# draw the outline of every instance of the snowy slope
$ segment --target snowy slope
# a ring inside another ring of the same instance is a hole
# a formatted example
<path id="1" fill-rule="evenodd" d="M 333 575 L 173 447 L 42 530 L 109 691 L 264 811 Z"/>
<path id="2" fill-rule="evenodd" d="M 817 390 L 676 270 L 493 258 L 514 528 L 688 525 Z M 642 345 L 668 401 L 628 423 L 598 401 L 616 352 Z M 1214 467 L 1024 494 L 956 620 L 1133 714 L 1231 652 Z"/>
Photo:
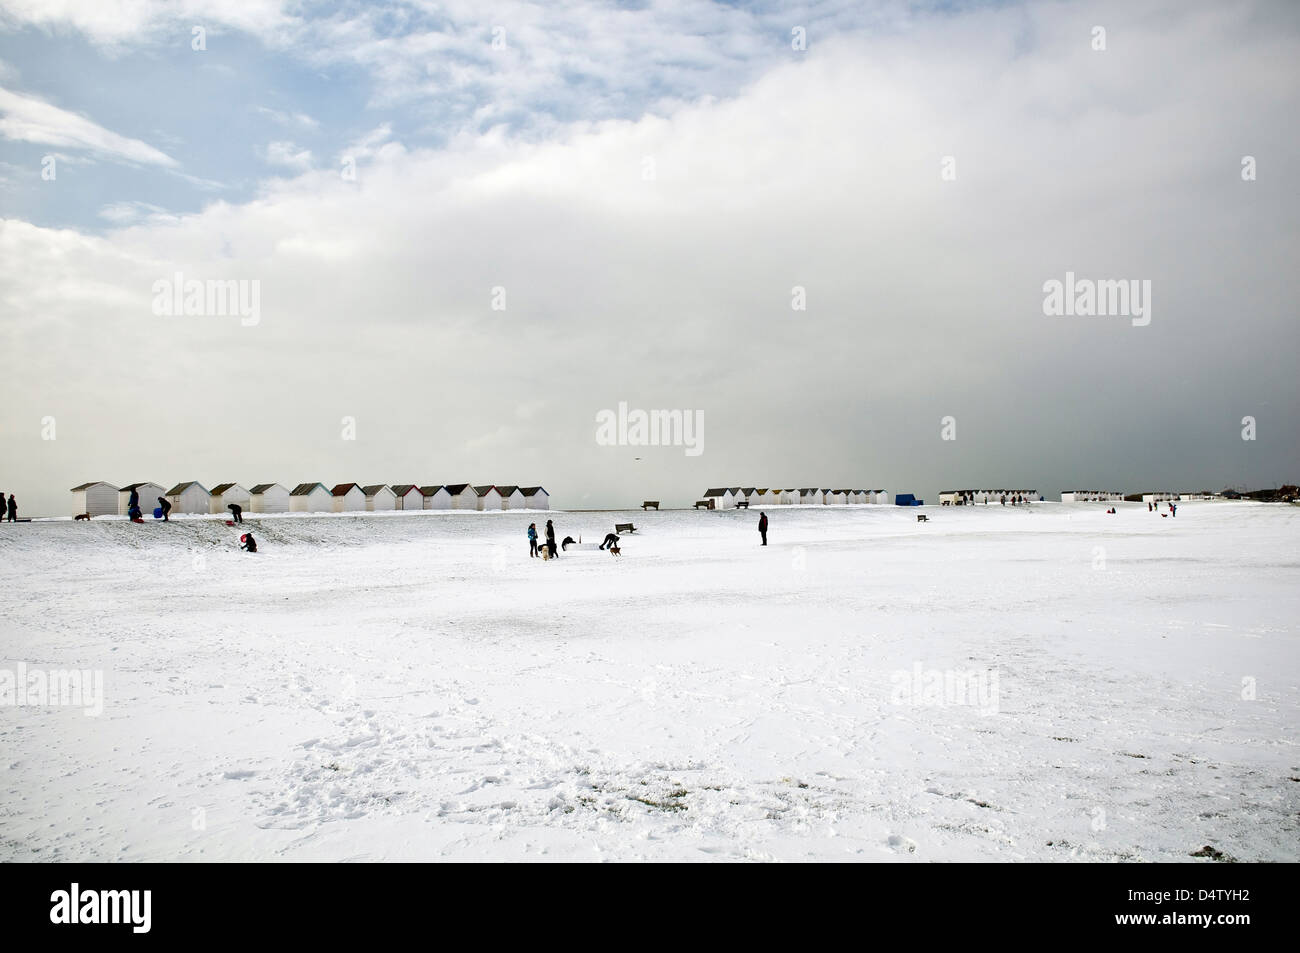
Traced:
<path id="1" fill-rule="evenodd" d="M 102 669 L 106 706 L 100 718 L 70 707 L 0 707 L 0 860 L 469 859 L 1182 860 L 1206 843 L 1242 860 L 1300 860 L 1300 508 L 1251 504 L 1187 503 L 1173 520 L 1124 503 L 1113 517 L 1098 504 L 929 508 L 929 525 L 902 507 L 773 508 L 769 548 L 758 547 L 757 513 L 423 514 L 247 517 L 263 551 L 251 556 L 236 550 L 237 529 L 203 518 L 134 526 L 118 520 L 21 524 L 0 530 L 0 669 Z M 617 521 L 638 524 L 620 560 L 598 552 L 529 560 L 524 528 L 551 516 L 559 533 L 596 541 Z M 957 704 L 901 690 L 916 672 L 996 675 L 996 705 Z M 1243 679 L 1254 679 L 1256 698 L 1243 699 Z"/>

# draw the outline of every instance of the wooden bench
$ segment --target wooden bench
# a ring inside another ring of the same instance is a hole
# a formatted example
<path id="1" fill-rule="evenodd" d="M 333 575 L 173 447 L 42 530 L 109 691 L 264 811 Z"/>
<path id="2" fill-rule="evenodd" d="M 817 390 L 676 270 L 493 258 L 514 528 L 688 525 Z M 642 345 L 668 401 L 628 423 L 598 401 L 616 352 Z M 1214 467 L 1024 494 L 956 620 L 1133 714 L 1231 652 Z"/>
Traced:
<path id="1" fill-rule="evenodd" d="M 616 523 L 614 529 L 615 533 L 620 535 L 626 532 L 630 534 L 636 532 L 634 525 L 630 523 Z"/>
<path id="2" fill-rule="evenodd" d="M 652 507 L 658 512 L 659 506 L 659 501 L 644 501 L 642 505 L 642 509 L 645 510 Z"/>
<path id="3" fill-rule="evenodd" d="M 702 500 L 694 502 L 694 508 L 697 509 L 702 508 L 709 509 L 713 509 L 713 504 L 712 500 Z"/>
<path id="4" fill-rule="evenodd" d="M 928 516 L 925 514 L 917 514 L 917 522 L 928 522 Z"/>
<path id="5" fill-rule="evenodd" d="M 749 500 L 737 500 L 735 503 L 735 509 L 744 508 L 749 509 Z"/>

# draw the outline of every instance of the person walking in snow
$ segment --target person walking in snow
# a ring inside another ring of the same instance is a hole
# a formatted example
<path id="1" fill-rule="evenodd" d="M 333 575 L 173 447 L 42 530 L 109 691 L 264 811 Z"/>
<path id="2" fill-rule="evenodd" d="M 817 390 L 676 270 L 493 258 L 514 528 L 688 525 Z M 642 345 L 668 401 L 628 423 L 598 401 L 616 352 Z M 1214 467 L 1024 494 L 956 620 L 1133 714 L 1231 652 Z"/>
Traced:
<path id="1" fill-rule="evenodd" d="M 760 512 L 760 519 L 758 524 L 758 528 L 762 540 L 761 545 L 768 546 L 767 539 L 768 519 L 765 512 Z"/>
<path id="2" fill-rule="evenodd" d="M 17 518 L 17 504 L 14 496 L 12 493 L 8 497 L 7 506 L 8 522 L 14 522 Z"/>
<path id="3" fill-rule="evenodd" d="M 527 536 L 529 541 L 530 551 L 530 557 L 538 557 L 538 535 L 535 523 L 530 523 L 527 532 Z"/>
<path id="4" fill-rule="evenodd" d="M 162 497 L 157 498 L 162 517 L 165 522 L 169 520 L 169 514 L 172 507 L 169 501 Z"/>
<path id="5" fill-rule="evenodd" d="M 239 524 L 243 524 L 242 515 L 242 507 L 234 503 L 227 504 L 227 508 L 231 511 L 234 523 Z"/>
<path id="6" fill-rule="evenodd" d="M 546 527 L 545 531 L 546 543 L 551 558 L 558 558 L 559 553 L 555 538 L 555 531 L 552 519 L 546 520 Z"/>

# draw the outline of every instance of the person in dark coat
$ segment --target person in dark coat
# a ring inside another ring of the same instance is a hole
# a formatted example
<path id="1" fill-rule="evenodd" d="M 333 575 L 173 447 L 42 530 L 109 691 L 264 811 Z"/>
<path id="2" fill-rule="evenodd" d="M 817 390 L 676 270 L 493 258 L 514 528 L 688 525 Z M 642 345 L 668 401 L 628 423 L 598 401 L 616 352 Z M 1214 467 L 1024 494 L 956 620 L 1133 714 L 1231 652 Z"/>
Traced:
<path id="1" fill-rule="evenodd" d="M 764 512 L 760 512 L 760 519 L 758 525 L 758 527 L 762 540 L 761 546 L 767 546 L 767 540 L 768 518 Z"/>
<path id="2" fill-rule="evenodd" d="M 235 503 L 231 503 L 226 506 L 231 512 L 233 520 L 236 524 L 242 524 L 242 507 Z"/>
<path id="3" fill-rule="evenodd" d="M 17 504 L 14 495 L 11 493 L 8 498 L 7 505 L 8 522 L 14 522 L 17 518 Z"/>
<path id="4" fill-rule="evenodd" d="M 555 537 L 555 531 L 552 520 L 548 519 L 546 522 L 545 537 L 546 535 L 546 544 L 549 549 L 551 558 L 557 558 L 559 555 Z"/>
<path id="5" fill-rule="evenodd" d="M 172 507 L 169 501 L 162 497 L 156 498 L 162 513 L 162 519 L 165 521 L 169 521 L 169 514 Z"/>
<path id="6" fill-rule="evenodd" d="M 620 537 L 614 533 L 608 533 L 599 548 L 603 550 L 609 547 L 617 547 Z"/>
<path id="7" fill-rule="evenodd" d="M 535 523 L 530 523 L 527 532 L 530 548 L 530 557 L 535 557 L 539 555 L 538 550 L 538 535 Z"/>
<path id="8" fill-rule="evenodd" d="M 240 548 L 250 553 L 257 553 L 257 545 L 252 533 L 241 535 L 241 544 Z"/>

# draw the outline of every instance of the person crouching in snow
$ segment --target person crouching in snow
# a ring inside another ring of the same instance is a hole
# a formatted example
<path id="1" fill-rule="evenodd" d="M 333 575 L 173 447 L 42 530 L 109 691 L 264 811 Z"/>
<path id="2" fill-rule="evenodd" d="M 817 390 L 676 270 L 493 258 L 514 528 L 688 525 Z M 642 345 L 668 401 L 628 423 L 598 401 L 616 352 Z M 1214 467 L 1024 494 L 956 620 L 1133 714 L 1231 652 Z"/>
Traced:
<path id="1" fill-rule="evenodd" d="M 233 503 L 227 504 L 227 508 L 231 512 L 234 524 L 243 524 L 242 515 L 242 507 L 237 504 Z"/>
<path id="2" fill-rule="evenodd" d="M 252 533 L 241 535 L 241 544 L 240 548 L 250 553 L 257 553 L 257 545 Z"/>
<path id="3" fill-rule="evenodd" d="M 157 498 L 163 521 L 169 521 L 169 512 L 172 507 L 169 501 L 162 497 Z"/>
<path id="4" fill-rule="evenodd" d="M 599 549 L 604 550 L 608 548 L 615 552 L 618 552 L 618 544 L 620 537 L 614 533 L 608 533 L 599 547 Z"/>
<path id="5" fill-rule="evenodd" d="M 527 537 L 529 541 L 530 551 L 530 557 L 536 557 L 539 555 L 538 550 L 538 535 L 535 523 L 530 523 L 527 532 Z"/>

